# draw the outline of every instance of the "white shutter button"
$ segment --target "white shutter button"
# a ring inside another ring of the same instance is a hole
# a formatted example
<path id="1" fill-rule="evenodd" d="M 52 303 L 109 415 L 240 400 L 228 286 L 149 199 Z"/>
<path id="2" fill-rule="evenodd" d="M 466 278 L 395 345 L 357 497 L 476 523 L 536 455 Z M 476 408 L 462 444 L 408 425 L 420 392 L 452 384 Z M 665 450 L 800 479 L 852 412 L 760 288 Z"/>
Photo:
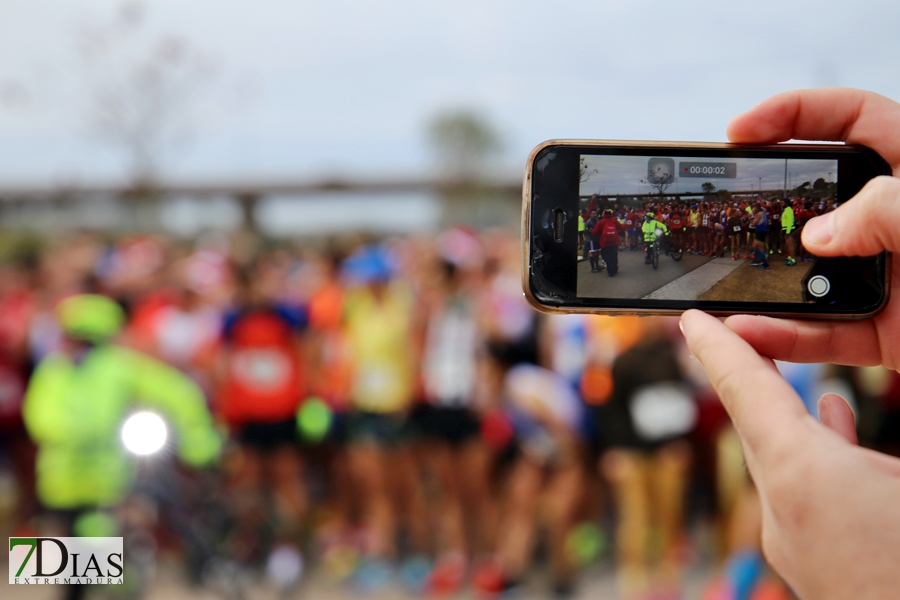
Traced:
<path id="1" fill-rule="evenodd" d="M 825 276 L 817 275 L 809 279 L 807 286 L 811 295 L 815 297 L 820 298 L 828 294 L 830 290 L 830 282 Z"/>

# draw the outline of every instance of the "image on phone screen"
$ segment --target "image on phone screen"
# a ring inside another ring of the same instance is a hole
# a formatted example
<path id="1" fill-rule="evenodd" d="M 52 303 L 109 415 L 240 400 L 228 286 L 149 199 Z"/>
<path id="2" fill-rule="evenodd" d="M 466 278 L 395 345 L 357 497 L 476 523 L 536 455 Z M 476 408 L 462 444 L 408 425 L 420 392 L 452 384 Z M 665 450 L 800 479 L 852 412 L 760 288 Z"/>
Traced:
<path id="1" fill-rule="evenodd" d="M 648 156 L 582 154 L 580 158 L 579 219 L 576 296 L 580 298 L 614 298 L 647 300 L 812 303 L 831 292 L 829 278 L 816 273 L 817 258 L 803 248 L 799 234 L 807 220 L 835 209 L 838 199 L 838 161 L 830 159 Z"/>

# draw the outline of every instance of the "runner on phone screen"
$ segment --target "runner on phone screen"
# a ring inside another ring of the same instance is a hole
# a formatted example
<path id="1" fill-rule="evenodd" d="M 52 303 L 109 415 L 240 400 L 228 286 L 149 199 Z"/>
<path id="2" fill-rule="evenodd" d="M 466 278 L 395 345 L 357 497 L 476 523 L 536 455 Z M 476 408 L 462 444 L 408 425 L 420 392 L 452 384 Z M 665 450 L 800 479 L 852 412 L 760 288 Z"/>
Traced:
<path id="1" fill-rule="evenodd" d="M 768 236 L 768 215 L 759 204 L 755 204 L 752 209 L 753 212 L 752 223 L 754 227 L 754 240 L 752 245 L 754 257 L 753 261 L 751 265 L 756 266 L 762 269 L 769 269 L 768 256 L 766 252 L 766 240 Z"/>

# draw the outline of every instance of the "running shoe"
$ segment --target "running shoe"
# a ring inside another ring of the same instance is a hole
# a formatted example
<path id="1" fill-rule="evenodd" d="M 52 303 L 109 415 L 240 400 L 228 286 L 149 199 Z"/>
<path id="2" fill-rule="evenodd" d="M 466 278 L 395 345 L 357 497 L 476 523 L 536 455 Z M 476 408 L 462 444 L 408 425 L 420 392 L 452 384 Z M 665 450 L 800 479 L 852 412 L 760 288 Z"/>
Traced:
<path id="1" fill-rule="evenodd" d="M 762 263 L 755 259 L 754 261 L 750 263 L 750 266 L 759 267 Z"/>
<path id="2" fill-rule="evenodd" d="M 420 555 L 415 555 L 405 559 L 402 563 L 399 571 L 403 585 L 410 593 L 416 596 L 421 596 L 430 588 L 434 574 L 431 562 L 427 557 Z"/>
<path id="3" fill-rule="evenodd" d="M 473 570 L 471 581 L 472 588 L 474 589 L 476 598 L 484 600 L 492 600 L 498 597 L 504 592 L 506 583 L 503 572 L 498 562 L 494 559 L 486 559 L 476 564 Z"/>
<path id="4" fill-rule="evenodd" d="M 389 585 L 393 576 L 393 571 L 390 564 L 386 561 L 375 558 L 367 558 L 359 563 L 353 575 L 353 584 L 357 591 L 365 595 L 372 594 L 381 591 Z"/>
<path id="5" fill-rule="evenodd" d="M 267 579 L 277 590 L 283 594 L 297 585 L 304 574 L 305 564 L 302 555 L 295 547 L 288 545 L 279 545 L 272 550 L 267 559 L 265 569 Z"/>
<path id="6" fill-rule="evenodd" d="M 791 267 L 796 265 L 796 260 L 792 259 L 793 258 L 788 257 L 785 261 L 786 266 Z"/>
<path id="7" fill-rule="evenodd" d="M 757 265 L 758 267 L 759 268 L 764 270 L 769 269 L 770 269 L 770 265 L 767 263 L 762 263 Z"/>
<path id="8" fill-rule="evenodd" d="M 447 597 L 456 594 L 462 587 L 466 578 L 467 565 L 464 557 L 457 553 L 450 553 L 439 559 L 428 579 L 427 588 L 431 596 L 440 597 Z"/>

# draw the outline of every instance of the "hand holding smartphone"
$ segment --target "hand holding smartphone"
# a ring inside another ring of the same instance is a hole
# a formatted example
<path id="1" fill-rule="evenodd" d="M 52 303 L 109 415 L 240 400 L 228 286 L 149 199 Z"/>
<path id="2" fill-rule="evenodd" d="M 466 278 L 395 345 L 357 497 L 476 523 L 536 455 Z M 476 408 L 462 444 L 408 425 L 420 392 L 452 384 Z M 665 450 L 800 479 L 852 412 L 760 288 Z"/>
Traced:
<path id="1" fill-rule="evenodd" d="M 524 282 L 527 298 L 538 308 L 547 312 L 581 312 L 675 314 L 694 307 L 716 314 L 750 313 L 800 317 L 858 319 L 878 314 L 889 298 L 889 254 L 882 252 L 876 256 L 818 257 L 803 247 L 799 233 L 810 219 L 831 212 L 854 196 L 870 179 L 891 173 L 889 165 L 873 151 L 860 146 L 793 144 L 761 146 L 662 142 L 552 141 L 539 145 L 528 160 L 524 186 L 523 228 L 525 260 Z"/>
<path id="2" fill-rule="evenodd" d="M 900 367 L 900 305 L 895 298 L 874 318 L 863 321 L 820 321 L 777 319 L 748 315 L 731 316 L 723 322 L 693 310 L 682 315 L 681 326 L 692 354 L 702 363 L 740 435 L 748 469 L 756 484 L 763 507 L 763 549 L 772 566 L 801 598 L 853 598 L 861 589 L 874 596 L 890 597 L 900 585 L 900 572 L 894 567 L 900 559 L 900 512 L 895 498 L 900 491 L 898 459 L 856 446 L 854 411 L 838 396 L 829 393 L 819 401 L 819 424 L 812 419 L 794 390 L 780 377 L 770 359 L 794 362 L 829 362 L 846 365 Z M 790 91 L 766 100 L 732 121 L 728 137 L 742 143 L 773 143 L 791 138 L 841 140 L 873 148 L 892 166 L 895 177 L 879 177 L 869 182 L 851 201 L 809 223 L 801 238 L 813 253 L 823 257 L 872 256 L 884 251 L 900 252 L 900 104 L 877 94 L 848 89 Z M 882 561 L 853 561 L 859 555 L 888 557 Z M 894 286 L 900 279 L 900 264 L 894 264 Z M 801 513 L 807 516 L 801 522 L 791 516 Z"/>

